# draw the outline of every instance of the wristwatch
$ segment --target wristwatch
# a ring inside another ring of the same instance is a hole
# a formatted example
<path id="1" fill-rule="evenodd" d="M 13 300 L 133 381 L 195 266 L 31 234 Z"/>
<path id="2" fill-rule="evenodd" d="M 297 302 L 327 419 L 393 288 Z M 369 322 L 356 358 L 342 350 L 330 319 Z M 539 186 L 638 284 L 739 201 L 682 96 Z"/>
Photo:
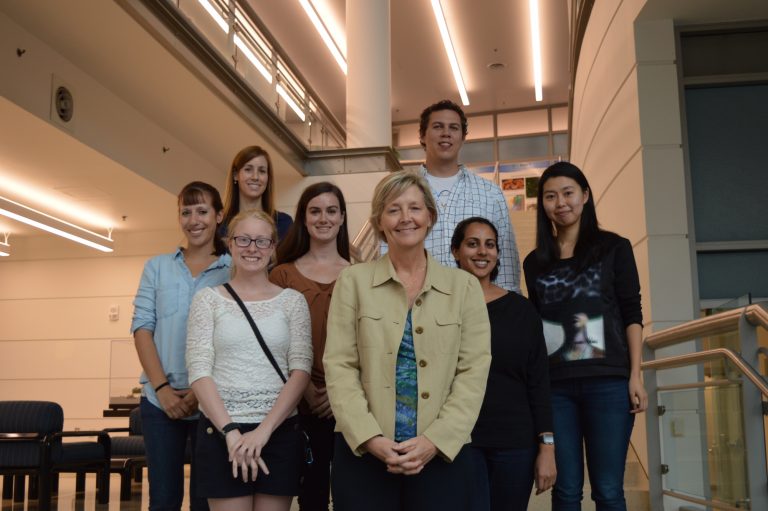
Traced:
<path id="1" fill-rule="evenodd" d="M 553 445 L 555 444 L 554 437 L 553 433 L 544 433 L 540 435 L 539 436 L 539 443 L 546 445 Z"/>
<path id="2" fill-rule="evenodd" d="M 233 422 L 231 422 L 222 427 L 221 432 L 222 436 L 226 436 L 229 432 L 236 430 L 240 431 L 240 424 Z"/>

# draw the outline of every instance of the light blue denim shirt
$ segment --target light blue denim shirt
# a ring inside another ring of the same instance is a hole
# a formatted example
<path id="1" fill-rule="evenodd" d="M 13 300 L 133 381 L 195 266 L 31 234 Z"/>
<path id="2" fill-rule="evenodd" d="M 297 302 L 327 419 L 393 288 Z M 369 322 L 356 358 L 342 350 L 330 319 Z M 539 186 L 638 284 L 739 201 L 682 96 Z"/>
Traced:
<path id="1" fill-rule="evenodd" d="M 230 277 L 231 256 L 227 254 L 220 257 L 196 277 L 192 277 L 191 273 L 184 261 L 183 251 L 179 248 L 174 253 L 161 255 L 151 258 L 145 265 L 134 302 L 134 313 L 131 326 L 131 334 L 141 328 L 153 332 L 154 342 L 163 368 L 171 387 L 178 389 L 189 389 L 188 374 L 185 360 L 187 325 L 187 319 L 192 298 L 196 292 L 206 287 L 216 286 L 228 281 Z M 161 408 L 153 388 L 145 373 L 141 374 L 140 381 L 143 385 L 143 393 L 152 404 Z"/>

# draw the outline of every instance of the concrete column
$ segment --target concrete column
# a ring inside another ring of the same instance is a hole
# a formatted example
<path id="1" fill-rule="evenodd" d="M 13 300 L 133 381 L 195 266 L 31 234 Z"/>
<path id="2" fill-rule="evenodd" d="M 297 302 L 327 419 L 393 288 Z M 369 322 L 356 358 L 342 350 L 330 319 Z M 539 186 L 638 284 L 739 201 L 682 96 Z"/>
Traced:
<path id="1" fill-rule="evenodd" d="M 390 0 L 371 0 L 359 1 L 346 1 L 347 67 L 346 113 L 347 147 L 352 148 L 383 146 L 391 146 L 391 56 L 390 33 Z"/>

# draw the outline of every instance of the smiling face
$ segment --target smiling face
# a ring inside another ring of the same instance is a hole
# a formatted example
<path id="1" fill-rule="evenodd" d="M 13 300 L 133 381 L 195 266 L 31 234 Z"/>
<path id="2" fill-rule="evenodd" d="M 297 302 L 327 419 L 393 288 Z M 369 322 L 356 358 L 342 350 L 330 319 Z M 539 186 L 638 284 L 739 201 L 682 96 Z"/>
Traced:
<path id="1" fill-rule="evenodd" d="M 261 219 L 249 216 L 237 222 L 233 227 L 232 235 L 229 241 L 229 247 L 232 257 L 232 262 L 238 274 L 242 272 L 266 272 L 275 249 L 273 235 L 273 228 L 269 223 Z M 251 240 L 266 239 L 273 241 L 272 245 L 268 248 L 258 248 L 253 241 L 246 247 L 239 247 L 235 241 L 236 237 L 247 237 Z"/>
<path id="2" fill-rule="evenodd" d="M 383 234 L 390 251 L 411 248 L 421 245 L 422 247 L 432 221 L 432 216 L 426 205 L 422 191 L 415 185 L 411 185 L 401 194 L 386 202 L 378 220 L 379 228 Z"/>
<path id="3" fill-rule="evenodd" d="M 339 201 L 335 194 L 330 192 L 325 192 L 314 197 L 307 203 L 305 225 L 310 238 L 317 241 L 335 241 L 340 229 L 344 222 L 345 216 L 340 207 Z"/>
<path id="4" fill-rule="evenodd" d="M 199 196 L 204 200 L 199 203 L 179 206 L 179 224 L 186 238 L 189 247 L 201 247 L 212 243 L 215 235 L 218 224 L 222 221 L 223 212 L 216 212 L 209 194 L 204 193 Z"/>
<path id="5" fill-rule="evenodd" d="M 575 180 L 564 176 L 549 178 L 543 185 L 542 198 L 542 205 L 546 215 L 554 224 L 558 230 L 579 225 L 584 205 L 589 197 L 589 190 L 583 190 Z"/>
<path id="6" fill-rule="evenodd" d="M 458 164 L 459 152 L 463 144 L 463 133 L 461 119 L 458 113 L 452 110 L 445 109 L 431 112 L 424 135 L 420 137 L 420 141 L 424 146 L 426 153 L 426 166 L 430 168 L 430 162 L 434 164 Z"/>
<path id="7" fill-rule="evenodd" d="M 264 193 L 267 187 L 268 181 L 268 164 L 267 159 L 263 156 L 256 156 L 240 168 L 236 175 L 237 184 L 241 200 L 252 201 L 259 199 Z"/>
<path id="8" fill-rule="evenodd" d="M 466 226 L 464 233 L 464 238 L 458 248 L 452 249 L 452 253 L 460 268 L 472 274 L 480 280 L 491 280 L 491 275 L 498 262 L 498 251 L 496 235 L 490 226 L 477 222 Z"/>

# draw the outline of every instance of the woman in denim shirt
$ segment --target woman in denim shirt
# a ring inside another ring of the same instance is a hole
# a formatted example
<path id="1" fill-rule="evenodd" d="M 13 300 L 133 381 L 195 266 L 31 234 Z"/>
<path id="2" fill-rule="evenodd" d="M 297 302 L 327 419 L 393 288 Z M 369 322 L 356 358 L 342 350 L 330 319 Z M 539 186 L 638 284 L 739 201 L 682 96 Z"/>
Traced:
<path id="1" fill-rule="evenodd" d="M 134 302 L 134 314 L 131 329 L 140 361 L 144 370 L 140 380 L 144 387 L 140 404 L 149 476 L 150 510 L 180 510 L 183 500 L 185 451 L 188 437 L 194 442 L 198 415 L 195 394 L 190 391 L 185 361 L 187 316 L 193 295 L 202 288 L 219 285 L 228 280 L 231 259 L 222 240 L 215 234 L 223 218 L 223 205 L 218 191 L 210 185 L 202 182 L 191 182 L 178 195 L 179 223 L 187 242 L 186 248 L 180 247 L 175 252 L 154 257 L 146 263 Z M 190 490 L 191 511 L 208 509 L 206 500 L 196 498 L 193 485 Z"/>

